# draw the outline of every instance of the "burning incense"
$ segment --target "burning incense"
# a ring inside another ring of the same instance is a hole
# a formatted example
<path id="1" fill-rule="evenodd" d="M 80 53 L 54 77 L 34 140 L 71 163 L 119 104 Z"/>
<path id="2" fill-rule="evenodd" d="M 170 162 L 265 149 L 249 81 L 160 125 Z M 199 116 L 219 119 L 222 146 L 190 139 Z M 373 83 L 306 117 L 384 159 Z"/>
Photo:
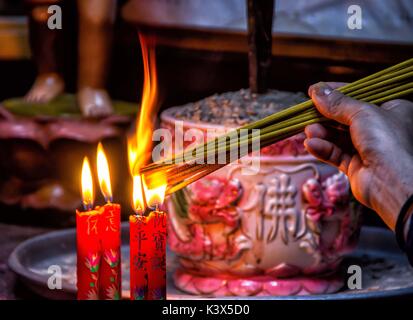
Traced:
<path id="1" fill-rule="evenodd" d="M 210 141 L 183 152 L 165 160 L 159 161 L 143 167 L 140 171 L 148 185 L 150 185 L 154 174 L 163 173 L 167 178 L 168 183 L 167 194 L 175 192 L 230 163 L 231 159 L 230 155 L 235 151 L 240 150 L 236 155 L 238 159 L 250 153 L 253 145 L 259 143 L 261 148 L 265 147 L 302 132 L 307 125 L 315 123 L 330 121 L 319 113 L 311 100 L 308 100 L 232 131 L 223 137 L 218 137 Z M 405 96 L 413 92 L 413 58 L 396 65 L 336 89 L 346 95 L 373 104 L 381 104 L 387 101 Z M 219 165 L 215 160 L 223 158 L 227 161 Z M 253 135 L 254 129 L 260 129 L 260 135 Z M 248 134 L 242 134 L 242 130 L 247 130 Z M 184 160 L 191 158 L 190 164 Z"/>

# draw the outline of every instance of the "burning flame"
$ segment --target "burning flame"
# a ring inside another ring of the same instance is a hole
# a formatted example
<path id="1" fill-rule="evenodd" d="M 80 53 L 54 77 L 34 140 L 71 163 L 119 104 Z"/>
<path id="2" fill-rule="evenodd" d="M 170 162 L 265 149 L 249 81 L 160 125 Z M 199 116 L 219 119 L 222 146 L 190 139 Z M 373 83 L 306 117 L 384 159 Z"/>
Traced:
<path id="1" fill-rule="evenodd" d="M 93 180 L 89 162 L 87 157 L 85 157 L 83 161 L 81 179 L 82 195 L 83 205 L 85 209 L 91 209 L 93 206 L 94 199 Z"/>
<path id="2" fill-rule="evenodd" d="M 135 175 L 137 176 L 133 176 L 133 208 L 136 213 L 142 213 L 145 209 L 145 203 L 141 177 L 140 175 Z"/>
<path id="3" fill-rule="evenodd" d="M 133 185 L 132 202 L 133 210 L 137 213 L 142 213 L 145 209 L 145 202 L 141 177 L 139 174 L 134 174 L 134 165 L 136 162 L 138 152 L 137 151 L 137 145 L 135 136 L 129 136 L 128 139 L 128 155 L 129 167 L 131 175 L 133 179 Z"/>
<path id="4" fill-rule="evenodd" d="M 131 176 L 134 176 L 134 170 L 135 164 L 137 161 L 137 157 L 138 153 L 137 148 L 136 136 L 131 136 L 128 136 L 127 143 L 128 152 L 128 156 L 129 168 Z"/>
<path id="5" fill-rule="evenodd" d="M 150 189 L 149 189 L 145 181 L 144 182 L 145 195 L 147 200 L 147 203 L 149 207 L 155 208 L 163 203 L 165 196 L 167 186 L 166 177 L 161 173 L 155 173 L 151 178 L 151 185 L 155 185 L 156 186 Z"/>
<path id="6" fill-rule="evenodd" d="M 136 213 L 141 213 L 146 209 L 146 204 L 151 207 L 154 208 L 163 203 L 166 191 L 167 185 L 167 181 L 165 176 L 161 173 L 152 175 L 150 184 L 151 188 L 149 189 L 146 182 L 142 179 L 141 175 L 133 173 L 133 162 L 134 164 L 137 156 L 137 149 L 134 137 L 128 137 L 128 153 L 129 167 L 133 181 L 133 208 Z"/>
<path id="7" fill-rule="evenodd" d="M 136 121 L 136 128 L 135 135 L 128 137 L 128 152 L 129 168 L 133 181 L 133 208 L 137 213 L 145 211 L 146 205 L 146 192 L 140 173 L 139 175 L 140 168 L 149 162 L 152 152 L 152 133 L 154 129 L 155 120 L 157 105 L 157 77 L 156 64 L 155 49 L 153 40 L 146 38 L 140 34 L 139 36 L 142 51 L 144 75 L 143 80 L 143 88 L 140 113 Z M 154 200 L 157 204 L 157 201 L 163 201 L 163 195 L 161 195 L 160 200 Z M 163 193 L 160 189 L 158 192 Z"/>
<path id="8" fill-rule="evenodd" d="M 133 165 L 133 174 L 138 173 L 140 168 L 151 160 L 152 134 L 153 133 L 157 106 L 157 91 L 158 93 L 156 62 L 155 49 L 153 40 L 147 39 L 140 34 L 139 36 L 142 52 L 144 73 L 141 106 L 140 112 L 137 121 L 135 143 L 136 141 L 136 154 Z"/>
<path id="9" fill-rule="evenodd" d="M 112 200 L 112 193 L 110 175 L 109 167 L 108 163 L 103 147 L 101 143 L 98 144 L 97 153 L 97 164 L 98 178 L 101 191 L 106 201 L 111 202 Z"/>

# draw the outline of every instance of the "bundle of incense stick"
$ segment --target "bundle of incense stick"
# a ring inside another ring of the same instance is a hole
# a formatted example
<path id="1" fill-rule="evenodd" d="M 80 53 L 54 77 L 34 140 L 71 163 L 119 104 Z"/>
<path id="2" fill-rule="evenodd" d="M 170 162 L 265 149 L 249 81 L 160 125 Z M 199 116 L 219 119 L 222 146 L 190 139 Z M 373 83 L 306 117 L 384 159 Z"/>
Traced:
<path id="1" fill-rule="evenodd" d="M 312 100 L 308 100 L 227 133 L 222 137 L 215 138 L 205 143 L 163 160 L 155 162 L 144 167 L 140 170 L 147 185 L 151 185 L 156 175 L 161 174 L 165 176 L 168 183 L 167 194 L 173 193 L 217 170 L 234 160 L 234 153 L 238 159 L 250 153 L 258 138 L 260 149 L 302 132 L 307 125 L 329 121 L 316 110 Z M 346 95 L 369 103 L 379 105 L 385 102 L 413 93 L 413 58 L 406 61 L 336 89 Z M 259 134 L 254 133 L 253 129 L 260 129 Z"/>

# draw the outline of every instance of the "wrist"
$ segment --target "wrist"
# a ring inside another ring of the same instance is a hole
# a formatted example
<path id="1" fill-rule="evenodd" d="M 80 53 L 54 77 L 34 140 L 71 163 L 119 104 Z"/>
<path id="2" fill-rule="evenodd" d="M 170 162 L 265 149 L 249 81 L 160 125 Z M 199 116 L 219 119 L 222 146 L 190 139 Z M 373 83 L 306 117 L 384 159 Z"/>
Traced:
<path id="1" fill-rule="evenodd" d="M 401 209 L 406 202 L 413 193 L 413 177 L 411 174 L 411 169 L 407 171 L 407 167 L 403 165 L 397 166 L 388 164 L 376 172 L 381 174 L 376 175 L 374 180 L 370 185 L 375 187 L 371 189 L 369 194 L 371 201 L 371 208 L 377 212 L 388 226 L 393 230 L 395 230 L 397 220 Z"/>
<path id="2" fill-rule="evenodd" d="M 403 205 L 397 218 L 396 227 L 395 226 L 396 239 L 399 246 L 403 251 L 406 251 L 406 243 L 408 239 L 411 225 L 409 224 L 412 215 L 413 201 L 413 193 L 406 201 Z"/>
<path id="3" fill-rule="evenodd" d="M 386 185 L 381 187 L 381 192 L 377 192 L 378 197 L 372 197 L 371 202 L 371 208 L 378 213 L 391 230 L 395 230 L 397 220 L 401 209 L 406 202 L 413 193 L 413 188 L 405 188 L 399 184 L 399 185 L 387 182 Z M 413 208 L 409 208 L 409 216 L 413 212 Z M 385 192 L 382 191 L 387 189 L 387 191 Z"/>

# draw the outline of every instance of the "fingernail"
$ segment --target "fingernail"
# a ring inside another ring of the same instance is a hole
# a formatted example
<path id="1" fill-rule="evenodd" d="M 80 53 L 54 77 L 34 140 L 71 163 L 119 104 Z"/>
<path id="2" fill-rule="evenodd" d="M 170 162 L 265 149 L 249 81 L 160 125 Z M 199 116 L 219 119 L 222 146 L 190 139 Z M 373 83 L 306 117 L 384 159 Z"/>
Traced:
<path id="1" fill-rule="evenodd" d="M 320 82 L 313 87 L 313 91 L 312 91 L 315 95 L 320 96 L 327 96 L 331 94 L 332 93 L 332 89 L 326 84 L 322 82 Z"/>

